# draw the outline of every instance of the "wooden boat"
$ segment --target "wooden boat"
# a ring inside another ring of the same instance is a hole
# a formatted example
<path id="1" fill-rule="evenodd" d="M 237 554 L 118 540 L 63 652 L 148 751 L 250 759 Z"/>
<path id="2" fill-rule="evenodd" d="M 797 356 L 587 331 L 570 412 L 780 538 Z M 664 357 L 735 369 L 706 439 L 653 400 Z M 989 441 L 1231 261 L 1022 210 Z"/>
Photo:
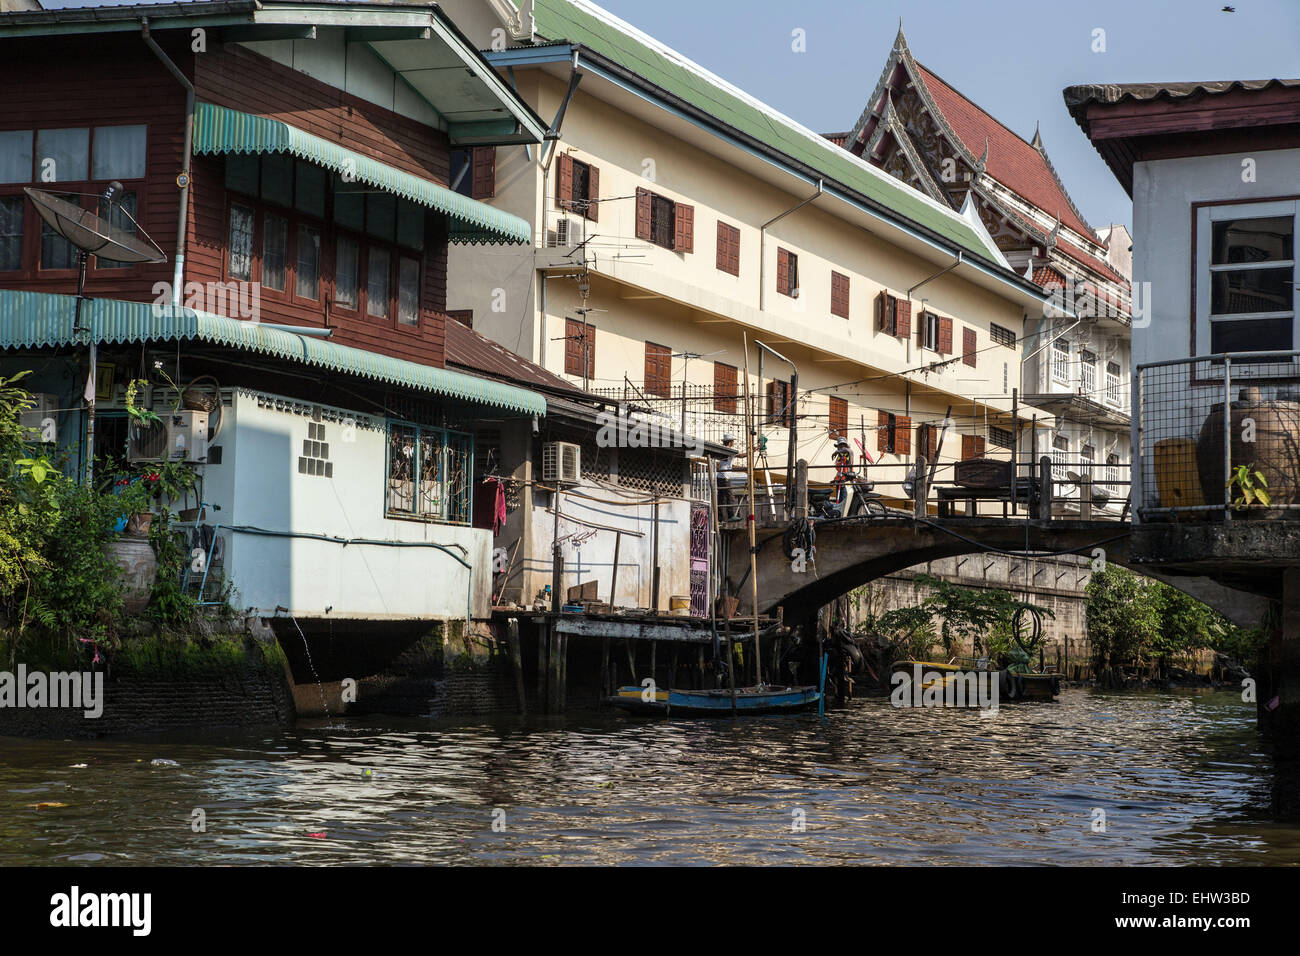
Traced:
<path id="1" fill-rule="evenodd" d="M 706 690 L 656 690 L 652 693 L 645 687 L 625 686 L 606 699 L 608 703 L 634 714 L 657 716 L 730 716 L 732 712 L 732 698 L 730 689 Z M 762 688 L 737 688 L 735 694 L 735 713 L 747 715 L 789 713 L 816 707 L 821 695 L 814 686 L 774 686 Z"/>
<path id="2" fill-rule="evenodd" d="M 976 662 L 968 660 L 947 663 L 927 661 L 902 660 L 894 662 L 891 669 L 896 673 L 901 672 L 911 677 L 916 666 L 920 665 L 923 676 L 921 686 L 922 692 L 937 682 L 946 689 L 949 684 L 972 671 L 984 671 L 996 673 L 998 678 L 999 697 L 1003 700 L 1012 701 L 1019 699 L 1040 699 L 1051 700 L 1060 694 L 1061 680 L 1060 674 L 1020 672 L 1005 668 L 996 672 L 986 663 L 982 667 Z M 927 681 L 924 677 L 932 674 L 936 675 Z"/>

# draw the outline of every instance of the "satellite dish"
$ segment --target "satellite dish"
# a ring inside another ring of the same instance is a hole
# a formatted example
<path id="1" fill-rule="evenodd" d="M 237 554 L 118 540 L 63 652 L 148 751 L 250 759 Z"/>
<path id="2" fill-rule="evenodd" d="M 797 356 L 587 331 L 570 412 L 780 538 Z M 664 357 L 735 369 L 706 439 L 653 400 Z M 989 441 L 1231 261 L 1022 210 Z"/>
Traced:
<path id="1" fill-rule="evenodd" d="M 109 223 L 91 211 L 43 190 L 24 186 L 24 191 L 32 201 L 42 219 L 56 232 L 76 248 L 84 252 L 101 258 L 124 263 L 158 263 L 166 261 L 166 256 L 152 240 L 145 241 L 122 229 Z M 105 191 L 102 198 L 111 205 L 116 195 L 122 192 L 122 184 L 114 182 Z"/>
<path id="2" fill-rule="evenodd" d="M 1066 476 L 1070 483 L 1077 484 L 1082 480 L 1082 476 L 1074 471 L 1066 470 Z"/>

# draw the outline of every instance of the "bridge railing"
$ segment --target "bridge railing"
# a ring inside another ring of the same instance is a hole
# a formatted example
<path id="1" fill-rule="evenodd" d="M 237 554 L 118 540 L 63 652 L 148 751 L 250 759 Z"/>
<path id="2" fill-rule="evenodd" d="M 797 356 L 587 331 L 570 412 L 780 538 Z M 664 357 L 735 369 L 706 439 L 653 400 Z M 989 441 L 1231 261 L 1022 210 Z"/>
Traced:
<path id="1" fill-rule="evenodd" d="M 1127 518 L 1130 479 L 1114 465 L 1099 464 L 1091 459 L 1069 459 L 1059 455 L 1051 458 L 1041 455 L 1037 461 L 996 461 L 1005 474 L 1013 471 L 1016 481 L 993 487 L 971 484 L 969 476 L 963 474 L 965 462 L 947 461 L 925 466 L 923 482 L 917 483 L 917 463 L 863 463 L 853 465 L 854 476 L 870 484 L 872 493 L 886 508 L 915 512 L 917 490 L 925 490 L 925 512 L 952 516 L 961 503 L 964 517 L 993 516 L 1071 517 L 1118 520 Z M 765 475 L 760 472 L 755 475 L 755 515 L 760 521 L 786 522 L 785 474 Z M 807 464 L 811 516 L 823 517 L 830 513 L 825 501 L 837 495 L 835 464 Z M 719 519 L 735 521 L 748 513 L 748 485 L 738 472 L 731 487 L 731 508 L 722 507 Z"/>
<path id="2" fill-rule="evenodd" d="M 1133 510 L 1139 521 L 1230 521 L 1240 517 L 1300 518 L 1300 350 L 1225 353 L 1136 365 L 1132 381 L 1133 433 Z M 1251 494 L 1263 489 L 1268 504 Z"/>

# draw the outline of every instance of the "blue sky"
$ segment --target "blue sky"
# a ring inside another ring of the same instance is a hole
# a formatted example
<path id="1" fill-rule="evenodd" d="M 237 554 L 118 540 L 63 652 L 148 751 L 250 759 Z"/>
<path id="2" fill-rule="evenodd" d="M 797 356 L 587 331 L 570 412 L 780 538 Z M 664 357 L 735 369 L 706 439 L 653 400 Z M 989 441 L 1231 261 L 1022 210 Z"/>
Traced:
<path id="1" fill-rule="evenodd" d="M 1111 222 L 1131 223 L 1131 203 L 1065 109 L 1061 89 L 1078 83 L 1244 79 L 1300 76 L 1300 0 L 1226 0 L 1237 12 L 1220 12 L 1225 0 L 1048 0 L 642 0 L 601 0 L 605 8 L 818 132 L 841 131 L 852 126 L 877 82 L 901 17 L 911 50 L 919 60 L 1019 134 L 1029 139 L 1038 122 L 1048 154 L 1076 204 L 1095 228 Z M 792 30 L 804 30 L 806 53 L 792 51 Z M 1105 30 L 1105 52 L 1093 52 L 1095 29 Z M 47 7 L 93 5 L 51 0 Z"/>

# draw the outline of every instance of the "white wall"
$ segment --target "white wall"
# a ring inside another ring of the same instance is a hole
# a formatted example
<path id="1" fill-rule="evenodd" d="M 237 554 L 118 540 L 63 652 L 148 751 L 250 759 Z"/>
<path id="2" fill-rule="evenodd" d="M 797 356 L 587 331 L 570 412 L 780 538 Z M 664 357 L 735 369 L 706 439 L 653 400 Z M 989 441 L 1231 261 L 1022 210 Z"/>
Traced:
<path id="1" fill-rule="evenodd" d="M 265 407 L 268 396 L 239 391 L 216 443 L 222 446 L 222 464 L 204 466 L 204 498 L 223 508 L 207 517 L 225 526 L 251 526 L 267 530 L 408 543 L 435 543 L 464 550 L 473 574 L 448 554 L 428 547 L 394 547 L 357 543 L 345 547 L 336 542 L 232 532 L 226 568 L 238 592 L 231 602 L 241 609 L 251 606 L 269 616 L 280 606 L 299 617 L 387 619 L 465 618 L 472 591 L 473 616 L 487 617 L 491 578 L 490 531 L 384 517 L 386 438 L 384 419 L 325 405 L 323 422 L 333 477 L 299 474 L 297 462 L 308 434 L 311 405 L 290 400 L 288 409 Z M 347 434 L 338 418 L 355 418 L 357 427 Z"/>

